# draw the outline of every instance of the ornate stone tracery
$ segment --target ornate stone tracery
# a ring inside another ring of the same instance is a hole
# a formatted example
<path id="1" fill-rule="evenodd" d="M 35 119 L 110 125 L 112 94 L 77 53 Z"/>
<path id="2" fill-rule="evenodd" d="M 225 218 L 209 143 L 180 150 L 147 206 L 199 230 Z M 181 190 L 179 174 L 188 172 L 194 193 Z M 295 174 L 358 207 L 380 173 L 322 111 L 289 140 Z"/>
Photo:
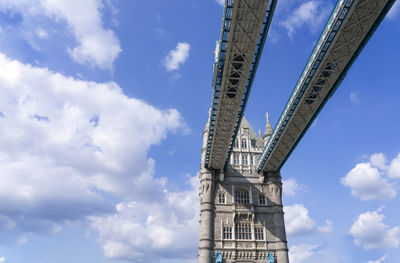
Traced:
<path id="1" fill-rule="evenodd" d="M 238 260 L 247 262 L 260 263 L 265 263 L 269 252 L 279 252 L 281 260 L 279 263 L 286 263 L 287 254 L 286 239 L 283 220 L 283 214 L 280 195 L 281 179 L 279 174 L 274 174 L 266 175 L 265 181 L 259 183 L 259 177 L 255 170 L 249 169 L 247 171 L 245 165 L 241 164 L 237 165 L 232 161 L 224 173 L 224 180 L 206 181 L 203 198 L 208 195 L 207 188 L 207 184 L 215 184 L 215 190 L 212 199 L 214 202 L 212 221 L 213 228 L 212 237 L 212 246 L 214 253 L 214 263 L 215 261 L 215 251 L 220 252 L 225 263 L 233 263 Z M 249 144 L 242 148 L 239 141 L 239 147 L 235 149 L 233 153 L 241 156 L 243 152 L 249 156 L 260 154 L 263 143 L 263 139 L 257 136 L 247 121 L 243 118 L 244 122 L 241 125 L 247 129 L 241 128 L 237 138 L 246 138 L 249 143 L 252 140 L 256 141 L 255 147 Z M 265 198 L 265 205 L 260 205 L 260 196 L 266 197 Z M 225 203 L 219 202 L 221 194 L 225 195 Z M 219 173 L 215 172 L 215 178 L 219 179 Z M 246 134 L 242 134 L 241 131 L 246 131 Z"/>

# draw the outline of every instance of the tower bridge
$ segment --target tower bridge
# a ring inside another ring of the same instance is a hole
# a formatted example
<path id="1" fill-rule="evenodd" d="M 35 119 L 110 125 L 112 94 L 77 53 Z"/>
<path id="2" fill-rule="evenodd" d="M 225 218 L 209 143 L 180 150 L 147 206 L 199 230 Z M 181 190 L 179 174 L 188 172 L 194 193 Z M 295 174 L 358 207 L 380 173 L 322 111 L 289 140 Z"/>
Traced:
<path id="1" fill-rule="evenodd" d="M 210 263 L 222 259 L 225 263 L 238 262 L 272 262 L 285 263 L 289 261 L 283 214 L 282 197 L 281 168 L 314 120 L 345 77 L 348 71 L 396 0 L 339 0 L 336 5 L 286 105 L 274 130 L 269 122 L 268 115 L 264 135 L 256 134 L 243 115 L 274 12 L 278 0 L 226 0 L 223 16 L 220 40 L 217 45 L 213 81 L 213 94 L 209 117 L 203 136 L 202 161 L 200 175 L 200 224 L 199 263 Z"/>

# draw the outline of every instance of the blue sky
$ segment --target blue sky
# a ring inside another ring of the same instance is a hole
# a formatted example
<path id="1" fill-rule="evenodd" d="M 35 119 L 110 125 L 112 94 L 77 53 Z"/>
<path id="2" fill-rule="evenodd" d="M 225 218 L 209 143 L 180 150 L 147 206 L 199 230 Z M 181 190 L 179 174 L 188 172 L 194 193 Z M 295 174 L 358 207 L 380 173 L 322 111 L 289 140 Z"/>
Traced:
<path id="1" fill-rule="evenodd" d="M 223 8 L 219 0 L 124 1 L 120 0 L 0 0 L 0 152 L 0 263 L 86 262 L 196 262 L 198 235 L 198 174 L 202 137 L 212 93 L 211 85 L 215 43 L 219 36 Z M 400 76 L 397 64 L 400 59 L 400 6 L 397 2 L 369 42 L 335 94 L 325 107 L 283 168 L 285 216 L 292 263 L 311 262 L 331 262 L 392 263 L 400 261 L 400 215 L 399 211 L 400 159 L 399 118 Z M 265 112 L 269 111 L 272 124 L 276 122 L 336 1 L 300 0 L 279 0 L 245 114 L 247 119 L 256 131 L 265 127 Z"/>

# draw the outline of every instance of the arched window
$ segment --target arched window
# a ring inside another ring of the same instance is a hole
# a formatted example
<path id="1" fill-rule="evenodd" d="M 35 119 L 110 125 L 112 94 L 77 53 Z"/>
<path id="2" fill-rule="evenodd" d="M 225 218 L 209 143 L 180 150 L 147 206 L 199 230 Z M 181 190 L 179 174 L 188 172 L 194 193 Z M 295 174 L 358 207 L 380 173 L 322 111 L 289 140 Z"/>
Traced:
<path id="1" fill-rule="evenodd" d="M 264 194 L 260 194 L 259 197 L 259 204 L 262 205 L 266 205 L 267 203 L 266 202 L 266 198 Z"/>
<path id="2" fill-rule="evenodd" d="M 239 147 L 239 143 L 237 138 L 235 141 L 234 147 L 238 148 Z"/>
<path id="3" fill-rule="evenodd" d="M 246 139 L 242 139 L 241 142 L 241 148 L 243 149 L 247 149 L 247 140 Z"/>
<path id="4" fill-rule="evenodd" d="M 240 189 L 235 191 L 235 202 L 239 204 L 249 204 L 249 192 L 247 190 L 243 189 Z"/>
<path id="5" fill-rule="evenodd" d="M 238 165 L 239 165 L 240 161 L 239 159 L 239 155 L 235 153 L 233 155 L 233 164 Z"/>
<path id="6" fill-rule="evenodd" d="M 261 227 L 256 227 L 255 230 L 255 239 L 258 240 L 264 240 L 264 229 Z"/>
<path id="7" fill-rule="evenodd" d="M 242 154 L 242 165 L 248 165 L 248 155 L 246 154 Z"/>
<path id="8" fill-rule="evenodd" d="M 223 238 L 226 239 L 232 239 L 232 227 L 230 226 L 224 226 L 223 229 Z"/>
<path id="9" fill-rule="evenodd" d="M 251 223 L 237 223 L 235 226 L 235 230 L 236 239 L 239 239 L 248 240 L 252 239 Z"/>
<path id="10" fill-rule="evenodd" d="M 221 204 L 225 204 L 225 194 L 221 192 L 219 193 L 218 194 L 218 203 Z"/>
<path id="11" fill-rule="evenodd" d="M 251 146 L 252 148 L 256 148 L 256 140 L 255 139 L 251 139 Z"/>

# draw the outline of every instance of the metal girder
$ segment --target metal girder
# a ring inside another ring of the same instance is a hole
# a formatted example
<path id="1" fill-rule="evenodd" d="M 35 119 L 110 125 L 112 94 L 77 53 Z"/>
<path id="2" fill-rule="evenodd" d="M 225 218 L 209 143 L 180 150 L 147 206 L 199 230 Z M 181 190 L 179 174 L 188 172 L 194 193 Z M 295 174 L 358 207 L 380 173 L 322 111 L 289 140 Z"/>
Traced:
<path id="1" fill-rule="evenodd" d="M 208 124 L 208 134 L 206 147 L 205 160 L 204 164 L 206 168 L 212 168 L 221 170 L 225 168 L 232 150 L 233 145 L 245 108 L 262 51 L 276 4 L 277 0 L 272 0 L 269 4 L 269 0 L 227 0 L 225 6 L 220 40 L 216 55 L 217 59 L 214 68 L 213 87 L 214 91 Z"/>
<path id="2" fill-rule="evenodd" d="M 294 90 L 269 140 L 266 145 L 257 165 L 257 172 L 279 171 L 285 162 L 328 100 L 334 93 L 350 68 L 395 1 L 396 0 L 339 0 L 323 32 L 320 37 L 306 66 L 296 85 Z"/>

